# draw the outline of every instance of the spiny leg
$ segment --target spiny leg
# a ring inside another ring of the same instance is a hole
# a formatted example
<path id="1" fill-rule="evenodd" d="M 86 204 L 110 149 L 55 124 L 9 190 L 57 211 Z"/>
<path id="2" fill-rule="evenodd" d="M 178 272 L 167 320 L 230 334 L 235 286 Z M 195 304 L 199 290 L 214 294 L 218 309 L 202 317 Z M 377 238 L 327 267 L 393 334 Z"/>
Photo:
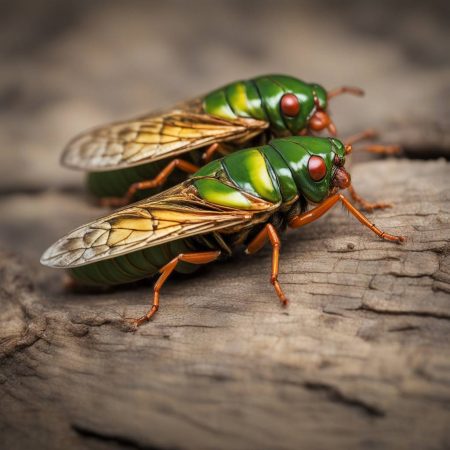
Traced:
<path id="1" fill-rule="evenodd" d="M 179 262 L 184 261 L 193 264 L 206 264 L 215 260 L 219 257 L 221 251 L 210 251 L 208 252 L 203 252 L 180 254 L 159 270 L 160 275 L 154 286 L 154 293 L 152 306 L 146 314 L 136 319 L 131 319 L 131 321 L 135 326 L 139 326 L 144 323 L 150 320 L 153 315 L 159 310 L 159 299 L 160 291 L 162 287 Z"/>
<path id="2" fill-rule="evenodd" d="M 358 219 L 358 221 L 367 227 L 381 238 L 389 241 L 401 243 L 405 241 L 407 237 L 401 236 L 397 236 L 386 233 L 381 230 L 373 224 L 340 193 L 331 196 L 314 208 L 293 218 L 289 222 L 289 226 L 293 228 L 297 228 L 317 220 L 339 201 L 343 204 L 352 215 Z"/>
<path id="3" fill-rule="evenodd" d="M 121 197 L 107 197 L 100 200 L 101 206 L 106 206 L 115 207 L 124 206 L 132 202 L 134 196 L 139 190 L 152 189 L 164 185 L 167 179 L 172 172 L 177 169 L 190 174 L 195 173 L 199 168 L 199 167 L 189 162 L 182 159 L 175 159 L 170 162 L 154 179 L 133 183 L 129 188 L 125 195 Z"/>
<path id="4" fill-rule="evenodd" d="M 267 224 L 256 236 L 249 244 L 246 250 L 246 254 L 254 254 L 262 248 L 266 242 L 268 238 L 272 246 L 272 260 L 271 279 L 271 283 L 274 287 L 277 294 L 281 302 L 284 306 L 287 305 L 288 301 L 278 281 L 279 267 L 279 255 L 281 242 L 275 227 L 271 224 Z"/>

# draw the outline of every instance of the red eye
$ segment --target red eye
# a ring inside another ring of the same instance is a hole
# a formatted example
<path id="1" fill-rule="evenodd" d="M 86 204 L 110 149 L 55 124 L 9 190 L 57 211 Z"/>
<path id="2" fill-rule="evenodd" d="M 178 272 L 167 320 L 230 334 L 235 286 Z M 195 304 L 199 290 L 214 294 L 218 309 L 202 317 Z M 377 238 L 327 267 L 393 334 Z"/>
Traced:
<path id="1" fill-rule="evenodd" d="M 296 95 L 288 93 L 283 95 L 280 101 L 280 107 L 283 114 L 284 115 L 290 117 L 296 117 L 300 110 L 300 104 L 298 99 Z"/>
<path id="2" fill-rule="evenodd" d="M 327 170 L 326 165 L 324 159 L 318 156 L 311 156 L 308 162 L 308 169 L 311 179 L 315 181 L 319 181 L 323 179 L 325 177 Z"/>

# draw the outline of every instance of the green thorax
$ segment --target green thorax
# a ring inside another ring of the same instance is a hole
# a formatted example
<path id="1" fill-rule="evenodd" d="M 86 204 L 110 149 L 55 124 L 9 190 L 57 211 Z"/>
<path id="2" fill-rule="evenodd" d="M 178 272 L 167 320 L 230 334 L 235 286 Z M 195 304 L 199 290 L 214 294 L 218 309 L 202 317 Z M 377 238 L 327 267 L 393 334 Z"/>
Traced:
<path id="1" fill-rule="evenodd" d="M 276 135 L 296 134 L 306 128 L 309 119 L 316 109 L 314 98 L 317 97 L 319 108 L 326 109 L 327 103 L 327 95 L 325 89 L 317 84 L 308 83 L 290 76 L 282 75 L 267 75 L 251 79 L 233 82 L 205 96 L 203 104 L 204 110 L 209 114 L 228 120 L 235 120 L 239 118 L 252 118 L 269 122 L 272 130 Z M 280 107 L 281 98 L 287 93 L 291 93 L 297 96 L 300 106 L 300 112 L 294 117 L 289 117 L 282 114 Z"/>
<path id="2" fill-rule="evenodd" d="M 329 194 L 331 187 L 331 182 L 335 166 L 333 162 L 336 154 L 342 159 L 345 157 L 344 145 L 339 141 L 332 138 L 302 137 L 296 136 L 272 140 L 269 145 L 242 150 L 210 163 L 199 170 L 193 177 L 197 178 L 194 183 L 201 197 L 209 202 L 232 208 L 248 210 L 258 209 L 249 196 L 275 204 L 290 203 L 299 195 L 304 196 L 306 200 L 316 203 L 323 201 Z M 313 156 L 318 156 L 323 159 L 326 169 L 326 175 L 319 181 L 314 181 L 310 175 L 308 165 L 309 159 Z"/>

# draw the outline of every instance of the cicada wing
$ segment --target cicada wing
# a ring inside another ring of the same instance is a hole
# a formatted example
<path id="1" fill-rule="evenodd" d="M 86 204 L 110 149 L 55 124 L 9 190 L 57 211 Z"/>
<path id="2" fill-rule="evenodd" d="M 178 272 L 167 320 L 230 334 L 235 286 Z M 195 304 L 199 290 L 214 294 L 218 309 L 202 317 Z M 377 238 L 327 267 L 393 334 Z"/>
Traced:
<path id="1" fill-rule="evenodd" d="M 277 205 L 255 199 L 255 210 L 239 210 L 221 207 L 204 201 L 196 193 L 190 180 L 164 192 L 121 209 L 111 214 L 76 229 L 55 243 L 42 256 L 41 263 L 50 267 L 71 268 L 114 257 L 181 238 L 207 233 L 237 226 L 240 228 L 254 223 L 255 218 L 271 212 Z"/>
<path id="2" fill-rule="evenodd" d="M 175 156 L 213 143 L 234 140 L 244 140 L 257 134 L 268 126 L 267 122 L 244 118 L 233 121 L 224 120 L 196 111 L 197 108 L 177 109 L 164 113 L 145 116 L 138 119 L 111 124 L 93 129 L 74 138 L 67 146 L 62 157 L 62 164 L 69 167 L 89 171 L 111 170 L 133 166 Z"/>

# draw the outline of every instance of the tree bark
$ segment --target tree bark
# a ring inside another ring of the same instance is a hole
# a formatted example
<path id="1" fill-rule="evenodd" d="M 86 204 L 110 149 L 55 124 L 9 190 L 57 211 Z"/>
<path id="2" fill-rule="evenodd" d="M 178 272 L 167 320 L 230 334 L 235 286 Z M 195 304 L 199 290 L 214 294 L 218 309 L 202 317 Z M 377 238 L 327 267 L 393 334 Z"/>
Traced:
<path id="1" fill-rule="evenodd" d="M 336 448 L 443 448 L 450 443 L 448 403 L 450 391 L 448 334 L 450 330 L 448 231 L 448 161 L 416 161 L 388 159 L 356 165 L 352 174 L 355 185 L 367 198 L 393 201 L 394 208 L 372 214 L 375 223 L 388 232 L 409 236 L 404 246 L 381 241 L 340 208 L 306 228 L 289 232 L 283 238 L 280 280 L 291 302 L 287 309 L 280 308 L 269 279 L 271 253 L 268 247 L 259 254 L 209 266 L 194 277 L 174 278 L 162 289 L 161 308 L 154 320 L 131 334 L 123 324 L 122 316 L 138 316 L 146 310 L 151 294 L 151 282 L 104 292 L 75 293 L 63 291 L 60 272 L 41 268 L 8 252 L 1 255 L 1 401 L 0 420 L 6 448 L 161 448 L 165 449 Z M 82 201 L 61 193 L 58 202 L 77 203 L 76 216 L 83 207 Z M 34 200 L 36 216 L 41 205 L 55 194 L 44 194 Z M 36 218 L 36 223 L 48 221 L 47 214 Z"/>

